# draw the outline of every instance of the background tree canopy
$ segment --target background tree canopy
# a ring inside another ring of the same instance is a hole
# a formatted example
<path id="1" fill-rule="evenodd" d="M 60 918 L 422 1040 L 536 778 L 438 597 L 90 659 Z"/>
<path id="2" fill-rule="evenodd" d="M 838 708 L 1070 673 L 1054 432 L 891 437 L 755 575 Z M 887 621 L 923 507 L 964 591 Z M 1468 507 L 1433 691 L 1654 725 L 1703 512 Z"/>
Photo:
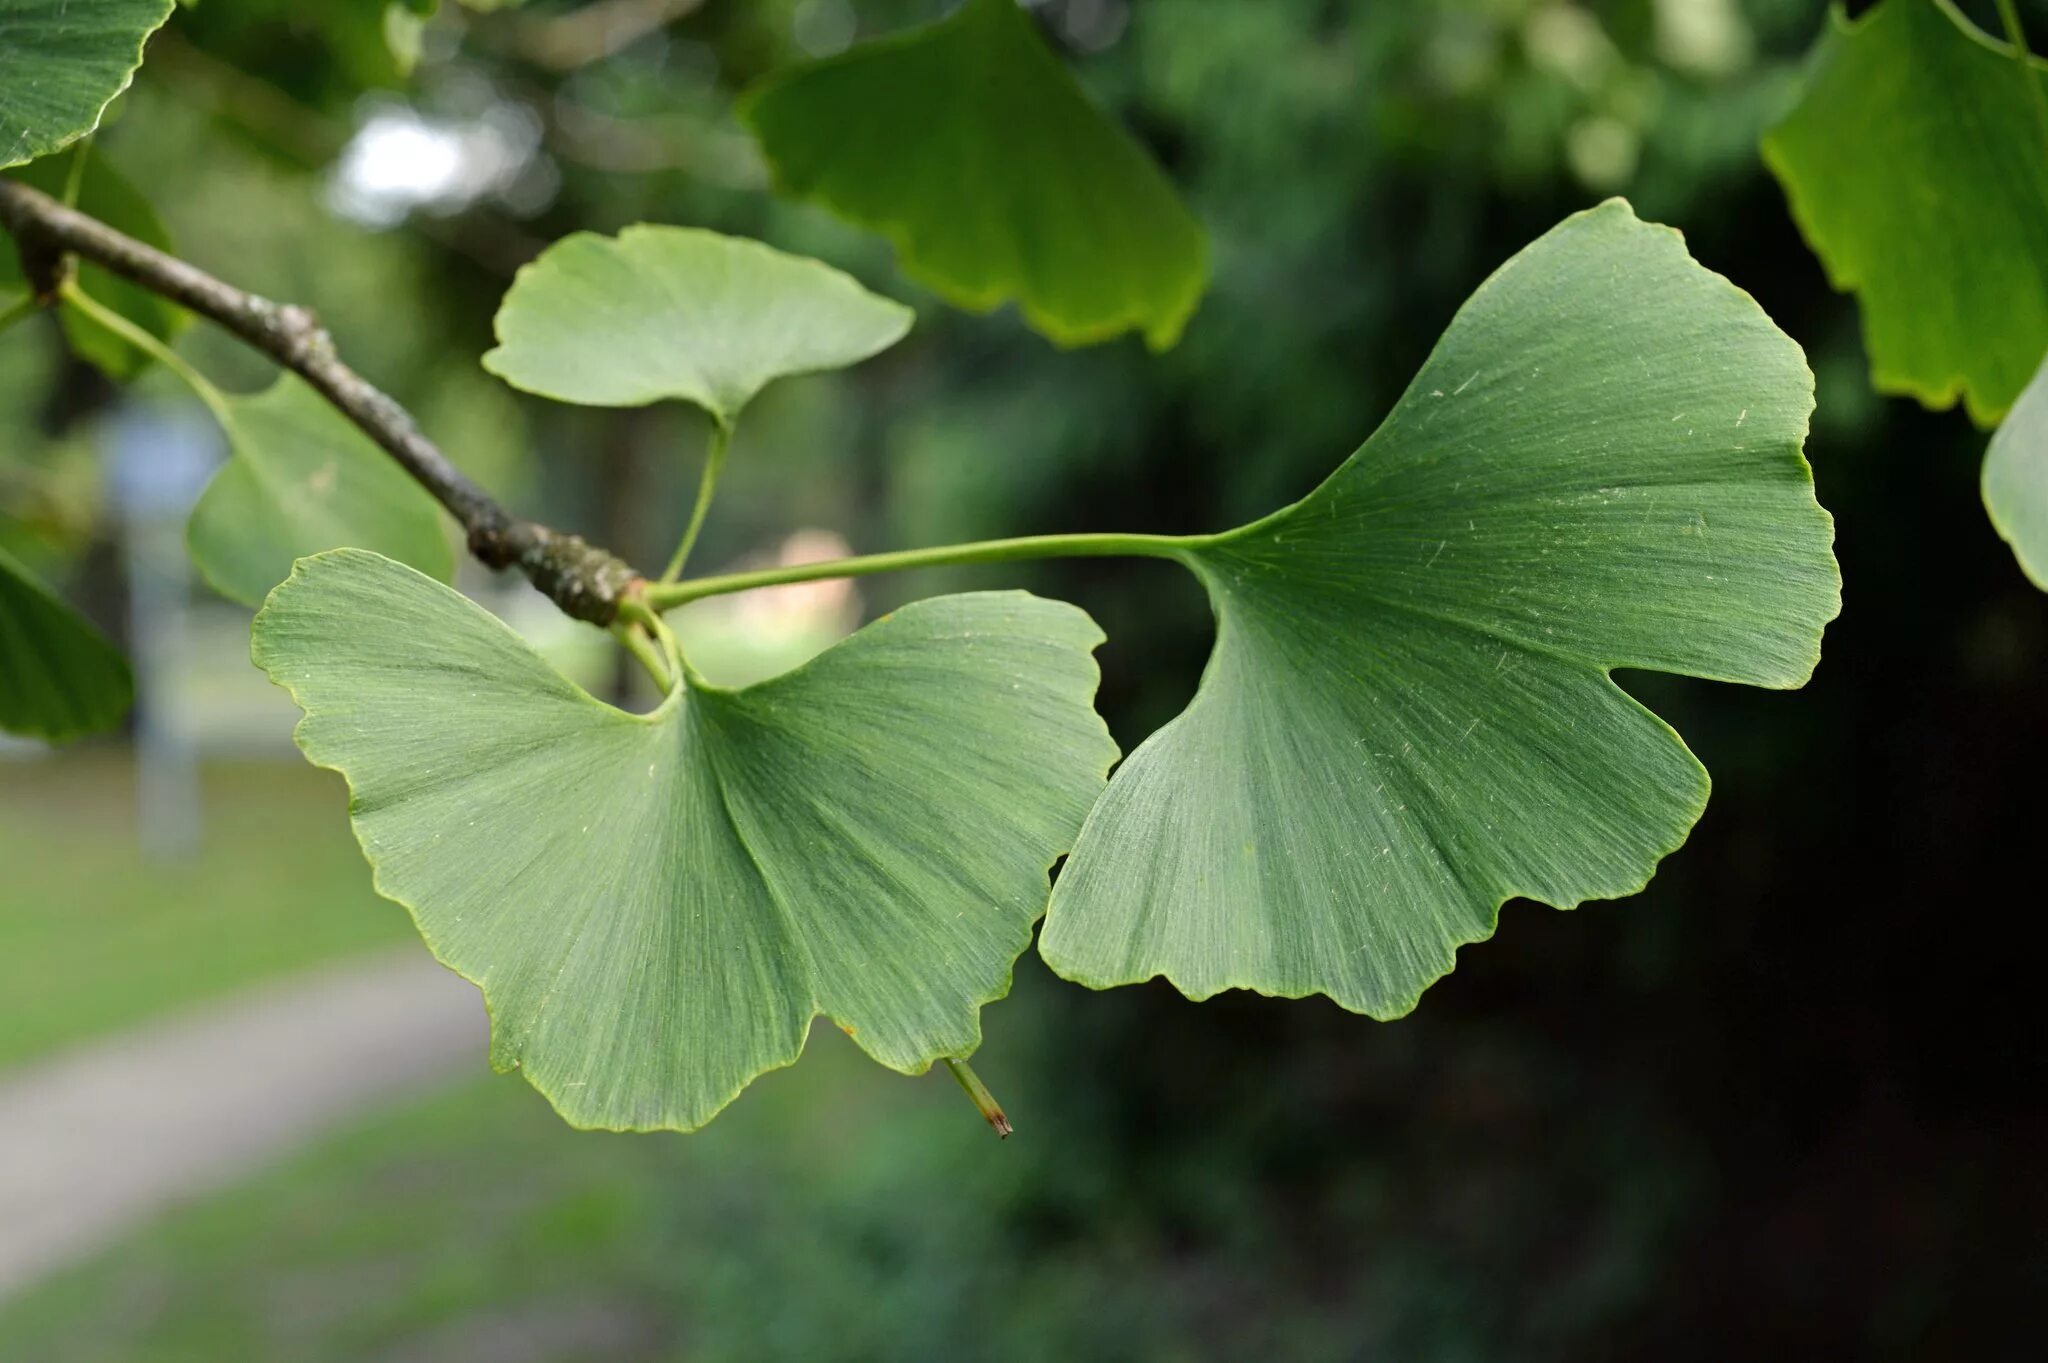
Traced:
<path id="1" fill-rule="evenodd" d="M 1064 67 L 1150 152 L 1207 238 L 1200 252 L 1160 226 L 1208 287 L 1190 317 L 1170 283 L 1097 317 L 1016 277 L 963 280 L 775 147 L 773 99 L 740 102 L 761 77 L 945 14 L 939 0 L 650 0 L 411 7 L 209 1 L 179 10 L 94 142 L 81 192 L 112 220 L 131 184 L 167 241 L 242 286 L 314 307 L 345 353 L 507 502 L 653 566 L 667 557 L 710 424 L 690 407 L 576 408 L 513 393 L 479 366 L 512 275 L 558 238 L 652 222 L 716 229 L 819 258 L 918 312 L 909 338 L 847 372 L 766 387 L 753 399 L 693 565 L 756 564 L 795 526 L 836 532 L 856 551 L 1055 531 L 1211 532 L 1305 495 L 1389 413 L 1475 285 L 1563 218 L 1617 193 L 1746 291 L 1807 351 L 1819 400 L 1806 448 L 1836 531 L 1848 605 L 1806 690 L 1779 694 L 1636 671 L 1618 675 L 1714 772 L 1713 804 L 1644 895 L 1561 915 L 1510 902 L 1497 934 L 1399 1023 L 1235 993 L 1196 1006 L 1160 982 L 1100 993 L 1059 987 L 1033 954 L 1019 962 L 1017 997 L 986 1014 L 988 1075 L 1025 1133 L 1001 1148 L 950 1109 L 887 1110 L 901 1084 L 823 1070 L 830 1131 L 779 1076 L 745 1124 L 643 1149 L 563 1130 L 517 1085 L 414 1112 L 0 1310 L 0 1353 L 53 1360 L 210 1354 L 361 1358 L 566 1282 L 637 1323 L 605 1356 L 1552 1358 L 2007 1357 L 2048 1273 L 2045 1079 L 2024 952 L 2007 949 L 2048 756 L 2048 604 L 1986 524 L 1976 476 L 1986 437 L 1963 419 L 1874 395 L 1856 300 L 1834 291 L 1758 149 L 1793 104 L 1826 10 L 1806 0 L 1492 0 L 1423 6 L 1290 0 L 1048 0 L 1030 14 Z M 97 452 L 124 396 L 100 373 L 134 361 L 115 341 L 32 326 L 0 340 L 0 591 L 32 570 L 120 634 L 124 573 Z M 1021 587 L 1084 607 L 1102 627 L 1100 708 L 1125 753 L 1189 704 L 1214 634 L 1203 588 L 1172 563 L 1090 561 L 931 570 L 862 584 L 866 615 L 939 591 Z M 353 1235 L 426 1289 L 363 1288 L 339 1325 L 272 1310 L 312 1243 Z M 183 344 L 254 421 L 294 418 L 265 364 L 203 326 Z M 350 1202 L 380 1182 L 442 1188 L 417 1258 Z M 169 1280 L 176 1304 L 93 1330 L 106 1302 Z M 531 1175 L 555 1200 L 508 1230 L 495 1199 Z M 29 785 L 0 785 L 0 839 L 33 828 Z M 207 571 L 229 596 L 261 599 L 238 563 Z M 135 390 L 150 403 L 178 393 L 160 373 Z"/>

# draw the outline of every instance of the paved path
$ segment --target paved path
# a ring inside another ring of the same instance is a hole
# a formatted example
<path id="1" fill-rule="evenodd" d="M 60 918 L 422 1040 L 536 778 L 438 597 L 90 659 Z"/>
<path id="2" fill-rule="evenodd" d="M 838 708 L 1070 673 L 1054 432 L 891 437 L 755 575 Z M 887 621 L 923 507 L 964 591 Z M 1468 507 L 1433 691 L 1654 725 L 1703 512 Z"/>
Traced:
<path id="1" fill-rule="evenodd" d="M 467 1066 L 480 1072 L 486 1061 L 486 1021 L 478 992 L 415 946 L 284 979 L 0 1077 L 0 1301 L 44 1275 L 108 1244 L 166 1206 L 229 1183 L 322 1130 Z"/>

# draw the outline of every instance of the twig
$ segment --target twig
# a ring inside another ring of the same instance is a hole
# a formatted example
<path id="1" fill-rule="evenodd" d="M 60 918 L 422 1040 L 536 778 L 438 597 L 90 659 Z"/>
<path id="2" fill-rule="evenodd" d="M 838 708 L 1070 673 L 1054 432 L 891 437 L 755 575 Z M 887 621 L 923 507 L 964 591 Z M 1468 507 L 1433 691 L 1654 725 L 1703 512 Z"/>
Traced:
<path id="1" fill-rule="evenodd" d="M 332 340 L 308 309 L 278 303 L 238 290 L 192 265 L 135 240 L 19 182 L 0 180 L 0 224 L 15 238 L 31 289 L 46 306 L 60 296 L 71 255 L 82 257 L 215 322 L 305 380 L 387 452 L 464 526 L 472 554 L 491 568 L 516 568 L 570 617 L 608 626 L 639 575 L 621 559 L 576 537 L 512 515 L 449 461 L 399 404 L 361 377 L 337 356 Z"/>

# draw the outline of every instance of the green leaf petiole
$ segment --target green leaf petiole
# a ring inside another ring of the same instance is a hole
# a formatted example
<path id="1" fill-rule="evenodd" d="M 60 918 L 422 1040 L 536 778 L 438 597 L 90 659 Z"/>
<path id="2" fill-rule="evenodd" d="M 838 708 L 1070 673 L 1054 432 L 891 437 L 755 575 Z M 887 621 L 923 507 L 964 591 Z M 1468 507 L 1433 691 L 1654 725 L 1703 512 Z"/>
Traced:
<path id="1" fill-rule="evenodd" d="M 951 1073 L 999 1138 L 1006 1139 L 1012 1134 L 1014 1129 L 997 1099 L 965 1060 L 948 1057 L 945 1062 Z"/>
<path id="2" fill-rule="evenodd" d="M 646 587 L 641 598 L 653 609 L 665 611 L 705 598 L 773 586 L 874 575 L 928 567 L 995 563 L 1067 557 L 1143 557 L 1177 559 L 1216 540 L 1214 535 L 1171 536 L 1144 534 L 1095 533 L 1047 535 L 993 540 L 886 553 L 655 584 Z"/>
<path id="3" fill-rule="evenodd" d="M 144 353 L 181 379 L 199 400 L 205 404 L 224 430 L 234 430 L 234 420 L 226 396 L 198 370 L 161 339 L 85 293 L 73 279 L 62 285 L 60 297 L 63 302 Z"/>
<path id="4" fill-rule="evenodd" d="M 684 535 L 659 581 L 672 584 L 679 578 L 698 537 L 709 510 L 730 444 L 731 428 L 726 422 L 713 417 L 704 468 L 692 512 Z"/>
<path id="5" fill-rule="evenodd" d="M 654 646 L 648 634 L 636 623 L 616 623 L 610 627 L 610 633 L 643 668 L 664 695 L 673 688 L 673 679 L 662 654 Z"/>

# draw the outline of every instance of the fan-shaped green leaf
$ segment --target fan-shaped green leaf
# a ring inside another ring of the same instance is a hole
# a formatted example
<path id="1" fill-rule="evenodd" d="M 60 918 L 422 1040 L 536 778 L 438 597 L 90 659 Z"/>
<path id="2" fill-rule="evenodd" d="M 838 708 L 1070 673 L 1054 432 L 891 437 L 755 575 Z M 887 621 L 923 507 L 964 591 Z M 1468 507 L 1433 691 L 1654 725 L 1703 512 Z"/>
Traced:
<path id="1" fill-rule="evenodd" d="M 2028 577 L 2043 590 L 2048 590 L 2048 361 L 2044 363 L 1990 441 L 1982 475 L 1982 496 L 1995 528 L 2010 545 Z"/>
<path id="2" fill-rule="evenodd" d="M 112 727 L 125 715 L 132 701 L 132 681 L 127 661 L 105 638 L 7 553 L 0 549 L 0 730 L 58 742 Z"/>
<path id="3" fill-rule="evenodd" d="M 760 243 L 699 229 L 644 225 L 627 228 L 615 239 L 582 232 L 559 241 L 519 273 L 496 318 L 499 346 L 484 356 L 484 367 L 516 387 L 557 400 L 603 406 L 639 406 L 671 398 L 693 402 L 728 429 L 755 394 L 777 378 L 850 366 L 891 346 L 905 334 L 914 316 L 908 308 L 864 290 L 854 279 L 819 262 L 781 252 Z"/>
<path id="4" fill-rule="evenodd" d="M 141 61 L 144 42 L 169 16 L 175 0 L 0 0 L 0 167 L 18 165 L 49 154 L 96 128 L 106 105 L 126 89 Z"/>
<path id="5" fill-rule="evenodd" d="M 98 152 L 75 150 L 72 155 L 86 155 L 77 201 L 78 209 L 130 236 L 166 252 L 173 248 L 168 231 L 145 197 Z M 174 338 L 190 321 L 189 314 L 166 299 L 88 261 L 78 264 L 78 283 L 89 296 L 163 341 Z M 78 310 L 66 307 L 59 316 L 72 349 L 118 382 L 133 379 L 150 365 L 149 357 Z M 62 196 L 73 168 L 70 157 L 52 157 L 9 173 L 53 196 Z M 27 289 L 13 241 L 0 233 L 0 293 Z"/>
<path id="6" fill-rule="evenodd" d="M 1973 420 L 1988 426 L 2013 402 L 2048 348 L 2048 145 L 2027 81 L 2040 79 L 2043 66 L 2024 72 L 2010 49 L 1985 37 L 1945 0 L 1886 0 L 1852 23 L 1836 9 L 1813 59 L 1803 98 L 1763 141 L 1764 156 L 1785 189 L 1795 218 L 1837 287 L 1858 294 L 1874 386 L 1944 408 L 1962 397 Z"/>
<path id="7" fill-rule="evenodd" d="M 309 758 L 348 777 L 355 828 L 384 893 L 407 905 L 439 958 L 483 988 L 493 1013 L 493 1063 L 520 1069 L 573 1124 L 612 1128 L 698 1128 L 760 1073 L 795 1061 L 812 1017 L 826 1013 L 880 1063 L 910 1073 L 977 1048 L 979 1006 L 1002 995 L 1046 897 L 1048 867 L 1070 844 L 1116 753 L 1092 707 L 1098 631 L 1078 609 L 1012 592 L 938 598 L 889 615 L 786 676 L 740 691 L 686 685 L 647 717 L 603 705 L 561 678 L 519 637 L 455 592 L 373 554 L 345 550 L 302 561 L 256 619 L 254 657 L 307 711 L 297 739 Z"/>
<path id="8" fill-rule="evenodd" d="M 810 199 L 894 241 L 905 270 L 963 308 L 984 312 L 1015 299 L 1031 325 L 1060 344 L 1088 344 L 1139 328 L 1156 350 L 1175 343 L 1208 281 L 1207 245 L 1202 230 L 1148 154 L 1091 100 L 1013 0 L 969 0 L 939 24 L 775 73 L 751 91 L 741 107 L 785 193 Z"/>
<path id="9" fill-rule="evenodd" d="M 223 419 L 233 454 L 202 493 L 186 528 L 189 552 L 205 579 L 225 596 L 255 608 L 290 573 L 294 560 L 330 548 L 359 547 L 398 558 L 442 580 L 452 576 L 455 557 L 434 501 L 367 437 L 295 375 L 285 374 L 260 395 L 229 398 Z"/>
<path id="10" fill-rule="evenodd" d="M 1702 812 L 1709 780 L 1675 733 L 1610 681 L 1612 667 L 1647 668 L 1775 687 L 1801 685 L 1839 602 L 1830 517 L 1817 505 L 1801 450 L 1812 386 L 1800 351 L 1744 293 L 1692 262 L 1676 232 L 1642 223 L 1618 200 L 1569 219 L 1507 263 L 1467 301 L 1404 396 L 1369 442 L 1303 502 L 1184 552 L 1214 601 L 1219 639 L 1194 702 L 1125 762 L 1089 819 L 1057 885 L 1040 948 L 1061 975 L 1099 988 L 1164 974 L 1193 998 L 1236 987 L 1292 997 L 1321 991 L 1353 1011 L 1396 1017 L 1452 965 L 1455 948 L 1491 934 L 1501 902 L 1519 894 L 1561 906 L 1637 891 Z"/>

